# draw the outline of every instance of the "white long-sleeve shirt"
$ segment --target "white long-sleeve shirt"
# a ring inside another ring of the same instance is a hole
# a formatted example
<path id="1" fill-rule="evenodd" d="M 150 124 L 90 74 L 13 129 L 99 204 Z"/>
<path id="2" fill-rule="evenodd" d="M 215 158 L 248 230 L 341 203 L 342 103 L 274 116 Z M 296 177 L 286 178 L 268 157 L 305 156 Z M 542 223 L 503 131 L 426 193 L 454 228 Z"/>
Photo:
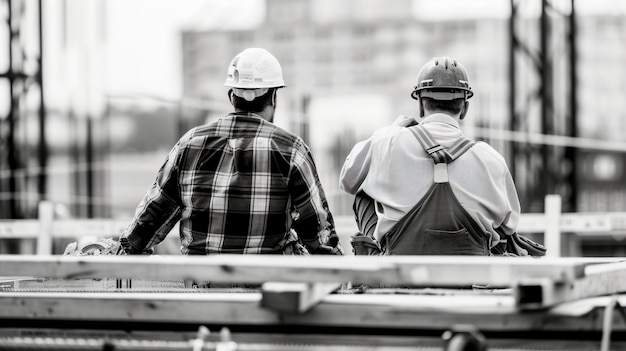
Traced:
<path id="1" fill-rule="evenodd" d="M 378 218 L 375 236 L 378 241 L 387 232 L 424 196 L 433 183 L 433 160 L 424 150 L 416 138 L 406 127 L 391 125 L 378 130 L 368 139 L 356 144 L 346 159 L 340 174 L 340 189 L 354 195 L 361 189 L 377 202 L 376 210 Z M 520 213 L 520 204 L 514 182 L 503 157 L 489 145 L 483 142 L 477 142 L 474 146 L 448 166 L 449 182 L 454 194 L 466 210 L 481 227 L 490 240 L 491 248 L 498 243 L 501 234 L 510 235 L 516 231 Z M 463 136 L 457 120 L 445 114 L 438 113 L 426 117 L 421 123 L 443 147 L 449 147 L 454 141 Z"/>

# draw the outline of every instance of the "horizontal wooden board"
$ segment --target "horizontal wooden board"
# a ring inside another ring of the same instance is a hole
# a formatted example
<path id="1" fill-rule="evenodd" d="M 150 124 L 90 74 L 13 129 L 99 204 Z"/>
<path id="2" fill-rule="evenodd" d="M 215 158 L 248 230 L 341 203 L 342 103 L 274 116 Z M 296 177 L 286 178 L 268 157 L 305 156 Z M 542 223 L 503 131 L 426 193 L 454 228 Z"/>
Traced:
<path id="1" fill-rule="evenodd" d="M 249 255 L 177 256 L 48 256 L 26 255 L 0 255 L 0 276 L 27 276 L 68 279 L 77 278 L 108 278 L 162 280 L 183 280 L 260 283 L 271 281 L 280 282 L 337 282 L 357 282 L 361 283 L 424 286 L 453 286 L 477 284 L 497 286 L 511 286 L 522 279 L 535 278 L 545 278 L 556 282 L 571 281 L 584 275 L 585 265 L 601 262 L 612 262 L 609 259 L 561 258 L 540 258 L 457 256 L 305 256 Z"/>
<path id="2" fill-rule="evenodd" d="M 544 278 L 536 278 L 522 279 L 514 289 L 517 302 L 516 304 L 522 308 L 543 308 L 563 303 L 591 297 L 622 293 L 626 292 L 626 262 L 616 262 L 610 263 L 590 265 L 586 267 L 584 276 L 565 283 L 561 282 L 557 282 Z"/>
<path id="3" fill-rule="evenodd" d="M 260 304 L 261 293 L 212 293 L 202 294 L 160 293 L 118 293 L 0 293 L 1 319 L 121 322 L 196 323 L 203 324 L 285 326 L 312 326 L 391 329 L 445 329 L 457 324 L 471 324 L 484 331 L 600 331 L 602 326 L 602 311 L 607 299 L 597 298 L 589 300 L 584 308 L 578 308 L 579 314 L 575 314 L 565 305 L 558 308 L 520 313 L 515 307 L 512 296 L 480 294 L 457 294 L 454 298 L 444 295 L 399 295 L 339 294 L 326 296 L 318 306 L 304 314 L 283 314 L 263 308 Z M 614 331 L 626 331 L 623 323 L 615 322 Z M 626 305 L 626 298 L 622 297 L 620 303 Z"/>
<path id="4" fill-rule="evenodd" d="M 293 313 L 302 313 L 309 310 L 320 302 L 327 295 L 341 288 L 341 284 L 337 283 L 293 283 L 267 282 L 262 285 L 262 295 L 261 306 L 267 308 L 280 312 Z"/>

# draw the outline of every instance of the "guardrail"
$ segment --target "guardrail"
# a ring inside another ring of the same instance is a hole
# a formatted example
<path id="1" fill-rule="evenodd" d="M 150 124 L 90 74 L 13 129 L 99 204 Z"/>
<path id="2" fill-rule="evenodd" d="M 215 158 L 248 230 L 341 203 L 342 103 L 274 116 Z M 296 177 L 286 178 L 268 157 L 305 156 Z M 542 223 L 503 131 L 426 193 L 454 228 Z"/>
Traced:
<path id="1" fill-rule="evenodd" d="M 561 200 L 559 195 L 547 195 L 545 202 L 545 213 L 521 213 L 518 229 L 519 234 L 542 233 L 544 236 L 544 243 L 547 249 L 547 256 L 554 257 L 561 257 L 561 239 L 563 233 L 575 233 L 580 236 L 611 235 L 618 237 L 626 236 L 626 212 L 590 213 L 561 213 Z M 39 219 L 9 220 L 0 220 L 0 239 L 36 239 L 36 254 L 51 254 L 53 238 L 72 238 L 77 240 L 88 238 L 114 237 L 122 233 L 131 220 L 130 218 L 96 219 L 60 219 L 54 218 L 54 205 L 49 202 L 42 202 L 39 206 Z M 345 247 L 349 242 L 349 236 L 355 233 L 356 227 L 352 216 L 335 216 L 335 222 L 337 230 Z M 177 225 L 172 231 L 178 232 Z"/>

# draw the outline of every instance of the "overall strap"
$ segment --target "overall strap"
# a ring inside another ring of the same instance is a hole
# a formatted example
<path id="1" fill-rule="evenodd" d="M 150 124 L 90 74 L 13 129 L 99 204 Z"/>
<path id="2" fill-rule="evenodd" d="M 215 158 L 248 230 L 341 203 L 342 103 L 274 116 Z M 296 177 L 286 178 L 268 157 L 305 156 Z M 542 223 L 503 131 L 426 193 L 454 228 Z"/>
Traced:
<path id="1" fill-rule="evenodd" d="M 424 149 L 433 159 L 435 163 L 443 163 L 441 162 L 450 163 L 459 157 L 473 146 L 474 146 L 475 142 L 468 138 L 464 137 L 457 139 L 450 147 L 446 149 L 437 142 L 430 132 L 421 125 L 419 125 L 408 128 L 413 133 Z"/>
<path id="2" fill-rule="evenodd" d="M 449 154 L 447 150 L 443 148 L 425 128 L 421 125 L 416 125 L 418 126 L 410 127 L 409 129 L 417 139 L 424 149 L 434 161 L 435 164 L 444 163 L 448 163 L 453 160 L 452 155 Z"/>
<path id="3" fill-rule="evenodd" d="M 436 183 L 443 183 L 448 181 L 447 164 L 453 161 L 459 157 L 473 146 L 475 142 L 468 138 L 464 137 L 457 139 L 450 147 L 446 149 L 437 142 L 430 132 L 421 125 L 408 128 L 417 139 L 424 149 L 435 162 L 434 173 L 434 179 Z"/>
<path id="4" fill-rule="evenodd" d="M 466 137 L 461 137 L 463 138 L 458 139 L 448 148 L 448 152 L 451 156 L 453 161 L 459 157 L 467 151 L 476 144 L 476 142 Z"/>

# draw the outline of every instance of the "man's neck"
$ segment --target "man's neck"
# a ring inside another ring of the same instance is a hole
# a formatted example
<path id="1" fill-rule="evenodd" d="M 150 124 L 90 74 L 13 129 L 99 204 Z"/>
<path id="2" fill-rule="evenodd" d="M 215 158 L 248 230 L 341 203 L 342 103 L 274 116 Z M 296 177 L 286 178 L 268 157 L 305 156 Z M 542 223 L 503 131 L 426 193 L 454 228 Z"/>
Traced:
<path id="1" fill-rule="evenodd" d="M 424 119 L 432 115 L 437 114 L 444 114 L 458 121 L 459 119 L 460 121 L 460 113 L 454 114 L 449 113 L 451 112 L 445 111 L 436 110 L 436 111 L 426 111 Z"/>
<path id="2" fill-rule="evenodd" d="M 421 122 L 420 120 L 420 124 L 424 124 L 433 122 L 437 122 L 449 124 L 454 126 L 458 128 L 460 128 L 460 122 L 458 117 L 454 117 L 449 114 L 445 113 L 430 113 L 432 114 L 425 116 Z"/>
<path id="3" fill-rule="evenodd" d="M 268 121 L 269 122 L 273 122 L 274 116 L 274 109 L 272 108 L 265 108 L 265 109 L 259 112 L 253 112 L 247 111 L 240 109 L 235 109 L 236 114 L 237 113 L 251 113 L 255 114 Z"/>

